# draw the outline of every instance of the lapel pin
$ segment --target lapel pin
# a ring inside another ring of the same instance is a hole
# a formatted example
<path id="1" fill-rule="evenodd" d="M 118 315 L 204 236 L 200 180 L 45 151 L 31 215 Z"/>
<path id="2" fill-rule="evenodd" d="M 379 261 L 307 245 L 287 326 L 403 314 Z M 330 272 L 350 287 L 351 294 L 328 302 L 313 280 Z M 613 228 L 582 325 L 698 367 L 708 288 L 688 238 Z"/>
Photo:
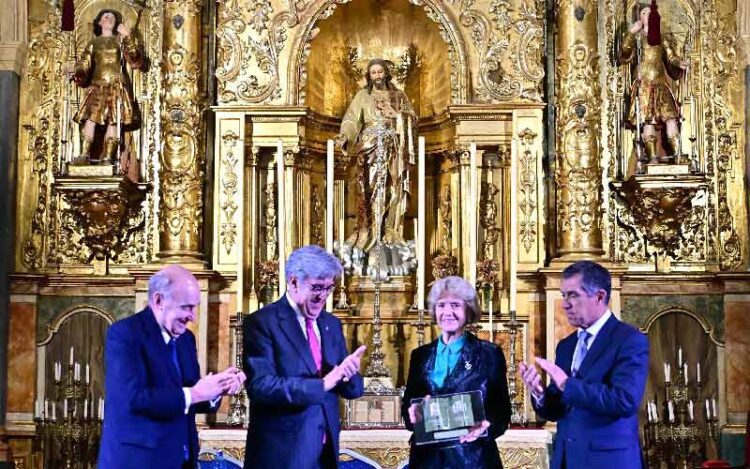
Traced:
<path id="1" fill-rule="evenodd" d="M 470 370 L 472 369 L 472 365 L 469 361 L 465 361 L 465 368 L 466 370 Z"/>

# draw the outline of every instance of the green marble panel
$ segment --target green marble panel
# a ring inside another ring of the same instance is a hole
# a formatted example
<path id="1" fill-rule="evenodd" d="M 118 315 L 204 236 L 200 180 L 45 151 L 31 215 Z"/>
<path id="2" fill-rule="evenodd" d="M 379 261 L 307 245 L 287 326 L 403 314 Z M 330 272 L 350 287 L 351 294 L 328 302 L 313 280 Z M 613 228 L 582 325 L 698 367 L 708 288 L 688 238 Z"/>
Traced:
<path id="1" fill-rule="evenodd" d="M 738 433 L 721 432 L 720 444 L 721 458 L 727 461 L 733 466 L 739 467 L 747 462 L 744 461 L 745 457 L 746 439 L 745 435 Z M 749 460 L 746 464 L 750 464 Z"/>
<path id="2" fill-rule="evenodd" d="M 643 327 L 648 320 L 656 313 L 672 308 L 677 308 L 689 311 L 704 319 L 714 330 L 714 337 L 721 342 L 724 343 L 724 303 L 722 295 L 656 295 L 652 296 L 623 296 L 621 318 L 626 322 L 638 327 Z"/>
<path id="3" fill-rule="evenodd" d="M 94 306 L 106 312 L 115 318 L 115 320 L 122 319 L 135 313 L 135 301 L 133 297 L 69 296 L 44 296 L 39 298 L 38 302 L 37 327 L 37 341 L 46 336 L 47 326 L 53 322 L 58 316 L 74 308 L 84 306 Z"/>

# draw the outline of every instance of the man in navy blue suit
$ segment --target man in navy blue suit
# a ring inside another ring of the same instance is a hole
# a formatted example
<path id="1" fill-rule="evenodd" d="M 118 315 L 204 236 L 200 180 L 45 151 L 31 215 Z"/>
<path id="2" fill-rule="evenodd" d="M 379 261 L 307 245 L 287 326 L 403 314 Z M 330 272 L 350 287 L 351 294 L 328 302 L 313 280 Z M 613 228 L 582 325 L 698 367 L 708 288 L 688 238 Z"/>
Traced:
<path id="1" fill-rule="evenodd" d="M 557 424 L 552 465 L 552 469 L 642 469 L 642 457 L 638 428 L 638 411 L 645 388 L 648 370 L 648 339 L 640 331 L 618 320 L 608 308 L 611 288 L 611 276 L 605 268 L 591 261 L 581 261 L 568 266 L 563 272 L 561 287 L 563 307 L 569 322 L 577 331 L 564 339 L 557 346 L 555 363 L 537 357 L 536 362 L 551 378 L 552 383 L 543 389 L 541 378 L 535 367 L 522 363 L 520 369 L 526 387 L 530 390 L 533 405 L 538 415 Z"/>
<path id="2" fill-rule="evenodd" d="M 98 463 L 100 469 L 175 469 L 195 467 L 198 453 L 198 440 L 195 423 L 195 413 L 216 411 L 222 395 L 237 392 L 245 380 L 243 372 L 231 367 L 223 372 L 201 378 L 197 357 L 195 337 L 187 328 L 189 322 L 194 321 L 200 301 L 200 288 L 194 276 L 182 266 L 171 265 L 154 274 L 149 281 L 148 306 L 143 311 L 115 323 L 108 329 L 105 346 L 105 375 L 106 407 Z"/>
<path id="3" fill-rule="evenodd" d="M 244 467 L 264 469 L 301 469 L 334 468 L 338 467 L 339 433 L 339 396 L 349 399 L 360 397 L 363 391 L 363 379 L 359 372 L 364 346 L 348 354 L 340 320 L 328 312 L 323 311 L 327 298 L 334 288 L 336 279 L 343 273 L 338 259 L 318 246 L 305 246 L 290 254 L 285 266 L 287 289 L 282 298 L 250 315 L 244 322 L 243 366 L 248 379 L 246 383 L 251 405 Z"/>

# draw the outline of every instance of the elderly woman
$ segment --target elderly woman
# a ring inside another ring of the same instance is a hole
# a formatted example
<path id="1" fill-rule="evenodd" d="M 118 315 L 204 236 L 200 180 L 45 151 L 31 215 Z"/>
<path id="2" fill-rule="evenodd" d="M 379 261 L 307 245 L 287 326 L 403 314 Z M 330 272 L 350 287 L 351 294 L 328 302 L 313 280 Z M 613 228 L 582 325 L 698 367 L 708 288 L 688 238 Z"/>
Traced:
<path id="1" fill-rule="evenodd" d="M 504 433 L 510 420 L 510 403 L 507 386 L 505 358 L 500 348 L 465 331 L 466 325 L 478 321 L 481 314 L 475 289 L 464 279 L 457 277 L 447 277 L 436 282 L 430 292 L 428 299 L 429 311 L 441 331 L 440 337 L 431 343 L 418 348 L 412 352 L 407 384 L 403 400 L 402 413 L 408 429 L 413 430 L 418 417 L 416 405 L 411 404 L 411 399 L 481 390 L 484 408 L 485 420 L 471 428 L 469 432 L 458 440 L 421 446 L 416 446 L 412 437 L 409 469 L 436 468 L 498 468 L 502 467 L 495 439 Z"/>

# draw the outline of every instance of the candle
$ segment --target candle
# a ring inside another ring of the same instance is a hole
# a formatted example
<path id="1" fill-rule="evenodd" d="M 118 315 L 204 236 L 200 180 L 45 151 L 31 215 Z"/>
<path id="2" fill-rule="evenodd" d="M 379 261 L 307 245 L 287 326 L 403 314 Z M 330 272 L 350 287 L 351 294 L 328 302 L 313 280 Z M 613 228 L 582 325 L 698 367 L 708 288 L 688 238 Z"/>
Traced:
<path id="1" fill-rule="evenodd" d="M 285 217 L 284 178 L 285 170 L 284 166 L 283 143 L 280 138 L 277 142 L 277 208 L 277 225 L 279 273 L 279 293 L 285 285 L 286 280 L 285 275 L 285 250 L 286 246 L 285 241 Z"/>
<path id="2" fill-rule="evenodd" d="M 468 274 L 470 284 L 474 287 L 476 283 L 476 275 L 478 243 L 478 237 L 477 214 L 479 199 L 478 182 L 477 149 L 475 143 L 470 143 L 470 166 L 469 168 L 470 174 L 468 214 L 469 228 L 469 270 Z"/>
<path id="3" fill-rule="evenodd" d="M 35 399 L 34 416 L 35 419 L 41 416 L 41 405 L 39 399 Z"/>
<path id="4" fill-rule="evenodd" d="M 88 363 L 86 365 L 86 384 L 90 384 L 90 367 Z"/>
<path id="5" fill-rule="evenodd" d="M 697 364 L 697 368 L 696 379 L 697 383 L 701 383 L 701 369 L 699 361 Z"/>
<path id="6" fill-rule="evenodd" d="M 51 411 L 52 419 L 53 421 L 57 421 L 56 412 L 56 407 L 54 402 L 51 407 Z"/>
<path id="7" fill-rule="evenodd" d="M 69 364 L 72 365 L 73 365 L 74 361 L 74 350 L 73 346 L 70 347 L 70 351 Z"/>
<path id="8" fill-rule="evenodd" d="M 511 314 L 516 311 L 518 254 L 518 232 L 517 228 L 518 204 L 518 166 L 517 143 L 514 138 L 511 143 L 510 185 L 510 224 L 509 228 L 510 232 L 509 261 L 509 307 Z"/>
<path id="9" fill-rule="evenodd" d="M 688 405 L 688 412 L 690 421 L 693 422 L 694 420 L 694 408 L 693 401 L 691 400 L 689 400 Z"/>
<path id="10" fill-rule="evenodd" d="M 708 420 L 712 417 L 711 416 L 709 404 L 709 400 L 707 398 L 705 401 L 706 420 Z"/>
<path id="11" fill-rule="evenodd" d="M 88 400 L 87 397 L 84 401 L 83 410 L 83 419 L 86 420 L 88 416 Z"/>
<path id="12" fill-rule="evenodd" d="M 49 402 L 47 398 L 45 398 L 44 401 L 44 414 L 45 416 L 49 416 L 50 414 L 50 409 Z"/>
<path id="13" fill-rule="evenodd" d="M 668 401 L 668 417 L 670 422 L 674 422 L 674 410 L 672 400 Z"/>
<path id="14" fill-rule="evenodd" d="M 417 287 L 418 297 L 417 306 L 419 310 L 423 310 L 425 306 L 426 274 L 426 259 L 425 255 L 426 247 L 426 180 L 426 161 L 425 138 L 420 136 L 418 139 L 418 196 L 417 219 L 417 278 Z"/>
<path id="15" fill-rule="evenodd" d="M 656 404 L 657 403 L 653 402 L 651 404 L 655 422 L 659 422 L 659 416 Z"/>
<path id="16" fill-rule="evenodd" d="M 325 238 L 326 249 L 329 253 L 333 253 L 334 245 L 334 167 L 334 141 L 328 138 L 327 143 L 326 172 L 326 240 Z M 333 295 L 328 295 L 326 302 L 326 309 L 330 312 L 333 308 Z"/>
<path id="17" fill-rule="evenodd" d="M 68 403 L 67 399 L 68 398 L 64 399 L 64 404 L 63 408 L 64 412 L 63 411 L 64 418 L 66 418 L 68 413 Z"/>
<path id="18" fill-rule="evenodd" d="M 715 398 L 713 398 L 711 399 L 712 403 L 712 414 L 713 418 L 718 418 L 718 414 L 716 405 L 716 401 Z"/>
<path id="19" fill-rule="evenodd" d="M 686 387 L 688 384 L 688 365 L 686 361 L 683 365 L 683 368 L 684 380 Z"/>
<path id="20" fill-rule="evenodd" d="M 678 367 L 682 367 L 682 348 L 680 347 L 678 347 Z"/>
<path id="21" fill-rule="evenodd" d="M 105 411 L 104 401 L 105 400 L 101 399 L 100 410 L 100 420 L 104 421 L 104 409 Z"/>
<path id="22" fill-rule="evenodd" d="M 665 383 L 670 383 L 671 379 L 671 367 L 669 363 L 665 362 L 664 364 L 665 374 Z"/>

